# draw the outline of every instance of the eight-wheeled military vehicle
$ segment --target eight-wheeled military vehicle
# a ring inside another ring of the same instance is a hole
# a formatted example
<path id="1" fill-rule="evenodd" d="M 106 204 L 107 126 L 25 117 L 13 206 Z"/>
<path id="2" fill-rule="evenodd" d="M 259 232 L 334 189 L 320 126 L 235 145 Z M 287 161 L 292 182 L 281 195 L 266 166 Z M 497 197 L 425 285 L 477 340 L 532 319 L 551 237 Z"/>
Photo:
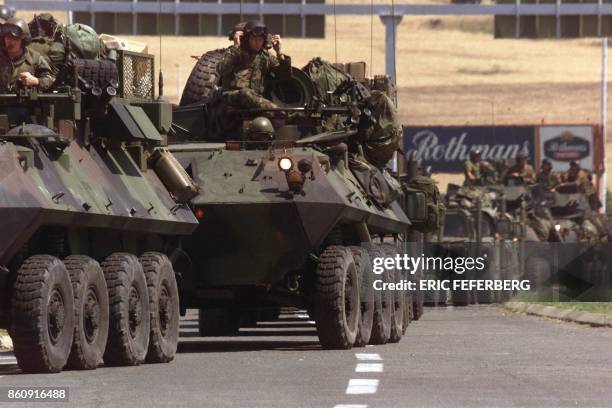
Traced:
<path id="1" fill-rule="evenodd" d="M 508 279 L 518 279 L 522 274 L 523 250 L 522 242 L 524 234 L 520 218 L 512 216 L 506 209 L 506 196 L 499 186 L 475 186 L 465 187 L 449 184 L 445 197 L 446 211 L 443 225 L 430 247 L 433 256 L 445 258 L 474 258 L 482 257 L 486 260 L 484 269 L 467 271 L 459 274 L 454 271 L 431 271 L 429 277 L 451 281 L 458 280 L 487 279 L 491 280 Z M 499 302 L 507 299 L 509 293 L 502 291 L 481 291 L 480 290 L 436 290 L 427 292 L 426 297 L 427 304 L 443 304 L 451 302 L 455 305 L 463 306 L 473 303 L 486 303 Z M 512 204 L 515 197 L 508 197 Z"/>
<path id="2" fill-rule="evenodd" d="M 219 51 L 205 53 L 195 68 L 182 99 L 184 106 L 175 110 L 174 128 L 181 143 L 171 144 L 170 149 L 188 173 L 205 192 L 193 200 L 193 209 L 201 224 L 191 237 L 183 239 L 182 257 L 176 265 L 183 278 L 181 289 L 183 306 L 200 308 L 199 328 L 202 335 L 225 335 L 237 333 L 240 326 L 256 318 L 258 311 L 277 310 L 278 305 L 306 308 L 316 322 L 319 338 L 324 348 L 349 348 L 354 345 L 399 341 L 409 322 L 411 301 L 406 302 L 408 291 L 372 290 L 376 278 L 378 287 L 405 279 L 404 271 L 389 269 L 377 278 L 372 271 L 372 259 L 396 255 L 399 243 L 416 223 L 423 221 L 426 215 L 425 198 L 423 192 L 403 187 L 385 169 L 368 163 L 360 137 L 386 121 L 369 105 L 375 93 L 392 115 L 395 111 L 391 99 L 381 91 L 389 82 L 385 79 L 354 78 L 339 70 L 331 77 L 333 85 L 322 91 L 308 70 L 293 69 L 292 79 L 270 81 L 268 97 L 278 105 L 277 109 L 238 109 L 225 111 L 220 125 L 215 97 L 218 81 L 214 68 L 219 59 Z M 330 69 L 331 65 L 315 59 L 318 69 Z M 341 80 L 333 84 L 334 75 Z M 200 102 L 185 104 L 199 98 Z"/>
<path id="3" fill-rule="evenodd" d="M 144 362 L 167 362 L 173 359 L 178 339 L 179 298 L 175 274 L 169 257 L 180 245 L 180 236 L 190 234 L 198 223 L 187 203 L 197 192 L 182 168 L 163 146 L 171 123 L 171 104 L 153 99 L 154 72 L 152 55 L 122 52 L 117 65 L 106 61 L 70 60 L 70 81 L 57 85 L 53 93 L 41 94 L 34 88 L 19 88 L 16 93 L 0 95 L 0 216 L 3 232 L 0 238 L 0 327 L 9 329 L 19 367 L 26 372 L 57 372 L 66 367 L 73 369 L 94 369 L 102 360 L 107 365 L 134 365 Z"/>

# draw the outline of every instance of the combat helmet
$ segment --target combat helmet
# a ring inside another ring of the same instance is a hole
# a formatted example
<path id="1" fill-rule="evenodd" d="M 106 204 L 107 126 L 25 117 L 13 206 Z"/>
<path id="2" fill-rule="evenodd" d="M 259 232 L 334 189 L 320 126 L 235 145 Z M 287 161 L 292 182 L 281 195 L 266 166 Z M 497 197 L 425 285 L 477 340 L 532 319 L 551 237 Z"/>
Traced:
<path id="1" fill-rule="evenodd" d="M 19 38 L 23 40 L 23 46 L 28 45 L 31 41 L 31 37 L 29 28 L 27 23 L 22 19 L 12 17 L 14 18 L 10 18 L 2 25 L 1 30 L 2 35 L 10 35 L 14 37 Z"/>
<path id="2" fill-rule="evenodd" d="M 268 33 L 268 29 L 266 25 L 259 21 L 251 20 L 246 22 L 244 26 L 244 31 L 245 35 L 250 36 L 260 36 L 267 37 Z"/>
<path id="3" fill-rule="evenodd" d="M 482 158 L 481 157 L 481 153 L 480 149 L 477 149 L 470 151 L 469 157 L 471 161 Z"/>
<path id="4" fill-rule="evenodd" d="M 272 139 L 274 134 L 274 128 L 271 122 L 268 118 L 260 116 L 253 119 L 246 130 L 246 135 L 247 139 L 257 141 L 267 141 Z"/>

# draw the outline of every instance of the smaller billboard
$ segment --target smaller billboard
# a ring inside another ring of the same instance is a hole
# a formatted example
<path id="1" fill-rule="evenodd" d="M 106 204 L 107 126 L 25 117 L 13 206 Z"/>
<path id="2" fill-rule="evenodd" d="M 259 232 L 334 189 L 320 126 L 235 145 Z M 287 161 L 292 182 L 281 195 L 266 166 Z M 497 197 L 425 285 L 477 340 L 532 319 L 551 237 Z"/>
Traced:
<path id="1" fill-rule="evenodd" d="M 581 126 L 543 126 L 539 127 L 539 140 L 540 158 L 545 158 L 551 161 L 555 171 L 566 171 L 569 167 L 570 161 L 576 161 L 583 168 L 590 171 L 594 170 L 594 135 L 593 126 L 583 125 Z"/>

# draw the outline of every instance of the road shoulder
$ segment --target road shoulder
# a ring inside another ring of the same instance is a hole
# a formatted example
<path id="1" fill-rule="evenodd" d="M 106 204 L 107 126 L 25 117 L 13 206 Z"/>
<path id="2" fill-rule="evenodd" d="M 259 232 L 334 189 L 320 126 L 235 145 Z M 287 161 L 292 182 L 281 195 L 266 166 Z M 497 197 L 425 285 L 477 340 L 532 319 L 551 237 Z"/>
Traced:
<path id="1" fill-rule="evenodd" d="M 538 316 L 570 322 L 589 325 L 595 327 L 612 327 L 612 316 L 603 314 L 567 309 L 559 308 L 551 306 L 524 302 L 508 302 L 501 305 L 506 309 L 516 313 L 521 313 Z"/>

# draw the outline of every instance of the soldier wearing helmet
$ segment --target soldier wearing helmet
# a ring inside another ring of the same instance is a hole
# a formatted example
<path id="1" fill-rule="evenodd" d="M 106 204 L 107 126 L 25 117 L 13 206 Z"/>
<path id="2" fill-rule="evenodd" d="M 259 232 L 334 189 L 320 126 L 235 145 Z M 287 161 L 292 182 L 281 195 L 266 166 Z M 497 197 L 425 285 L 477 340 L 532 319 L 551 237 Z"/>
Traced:
<path id="1" fill-rule="evenodd" d="M 2 60 L 0 64 L 1 68 L 0 77 L 0 89 L 5 92 L 14 90 L 15 86 L 19 84 L 26 86 L 36 86 L 43 90 L 49 89 L 52 85 L 55 79 L 47 62 L 38 52 L 32 50 L 27 47 L 31 40 L 30 32 L 28 26 L 24 20 L 16 18 L 10 18 L 0 27 L 0 47 Z"/>
<path id="2" fill-rule="evenodd" d="M 271 36 L 271 43 L 276 55 L 272 55 L 264 46 L 268 37 L 268 29 L 263 23 L 256 21 L 249 21 L 244 24 L 244 29 L 235 31 L 233 35 L 234 45 L 227 49 L 223 58 L 218 67 L 223 91 L 222 100 L 233 107 L 249 109 L 257 108 L 264 109 L 277 108 L 275 104 L 263 97 L 265 79 L 271 74 L 275 74 L 276 78 L 291 77 L 291 59 L 281 52 L 281 38 L 277 35 Z"/>
<path id="3" fill-rule="evenodd" d="M 464 163 L 464 176 L 465 174 L 464 186 L 468 186 L 479 185 L 481 184 L 480 163 L 481 159 L 481 153 L 479 149 L 474 150 L 470 151 L 469 159 Z"/>
<path id="4" fill-rule="evenodd" d="M 553 191 L 560 183 L 560 178 L 557 173 L 552 171 L 552 163 L 547 159 L 543 159 L 538 173 L 536 181 L 538 185 L 545 189 L 549 191 Z"/>
<path id="5" fill-rule="evenodd" d="M 271 122 L 268 118 L 264 117 L 257 117 L 251 121 L 246 129 L 245 135 L 247 140 L 254 141 L 269 141 L 273 139 L 274 132 L 274 128 Z"/>
<path id="6" fill-rule="evenodd" d="M 515 164 L 507 169 L 506 173 L 503 179 L 505 184 L 507 184 L 510 178 L 521 178 L 525 184 L 534 184 L 536 181 L 535 172 L 532 166 L 527 163 L 527 155 L 523 152 L 518 152 L 515 157 Z"/>

